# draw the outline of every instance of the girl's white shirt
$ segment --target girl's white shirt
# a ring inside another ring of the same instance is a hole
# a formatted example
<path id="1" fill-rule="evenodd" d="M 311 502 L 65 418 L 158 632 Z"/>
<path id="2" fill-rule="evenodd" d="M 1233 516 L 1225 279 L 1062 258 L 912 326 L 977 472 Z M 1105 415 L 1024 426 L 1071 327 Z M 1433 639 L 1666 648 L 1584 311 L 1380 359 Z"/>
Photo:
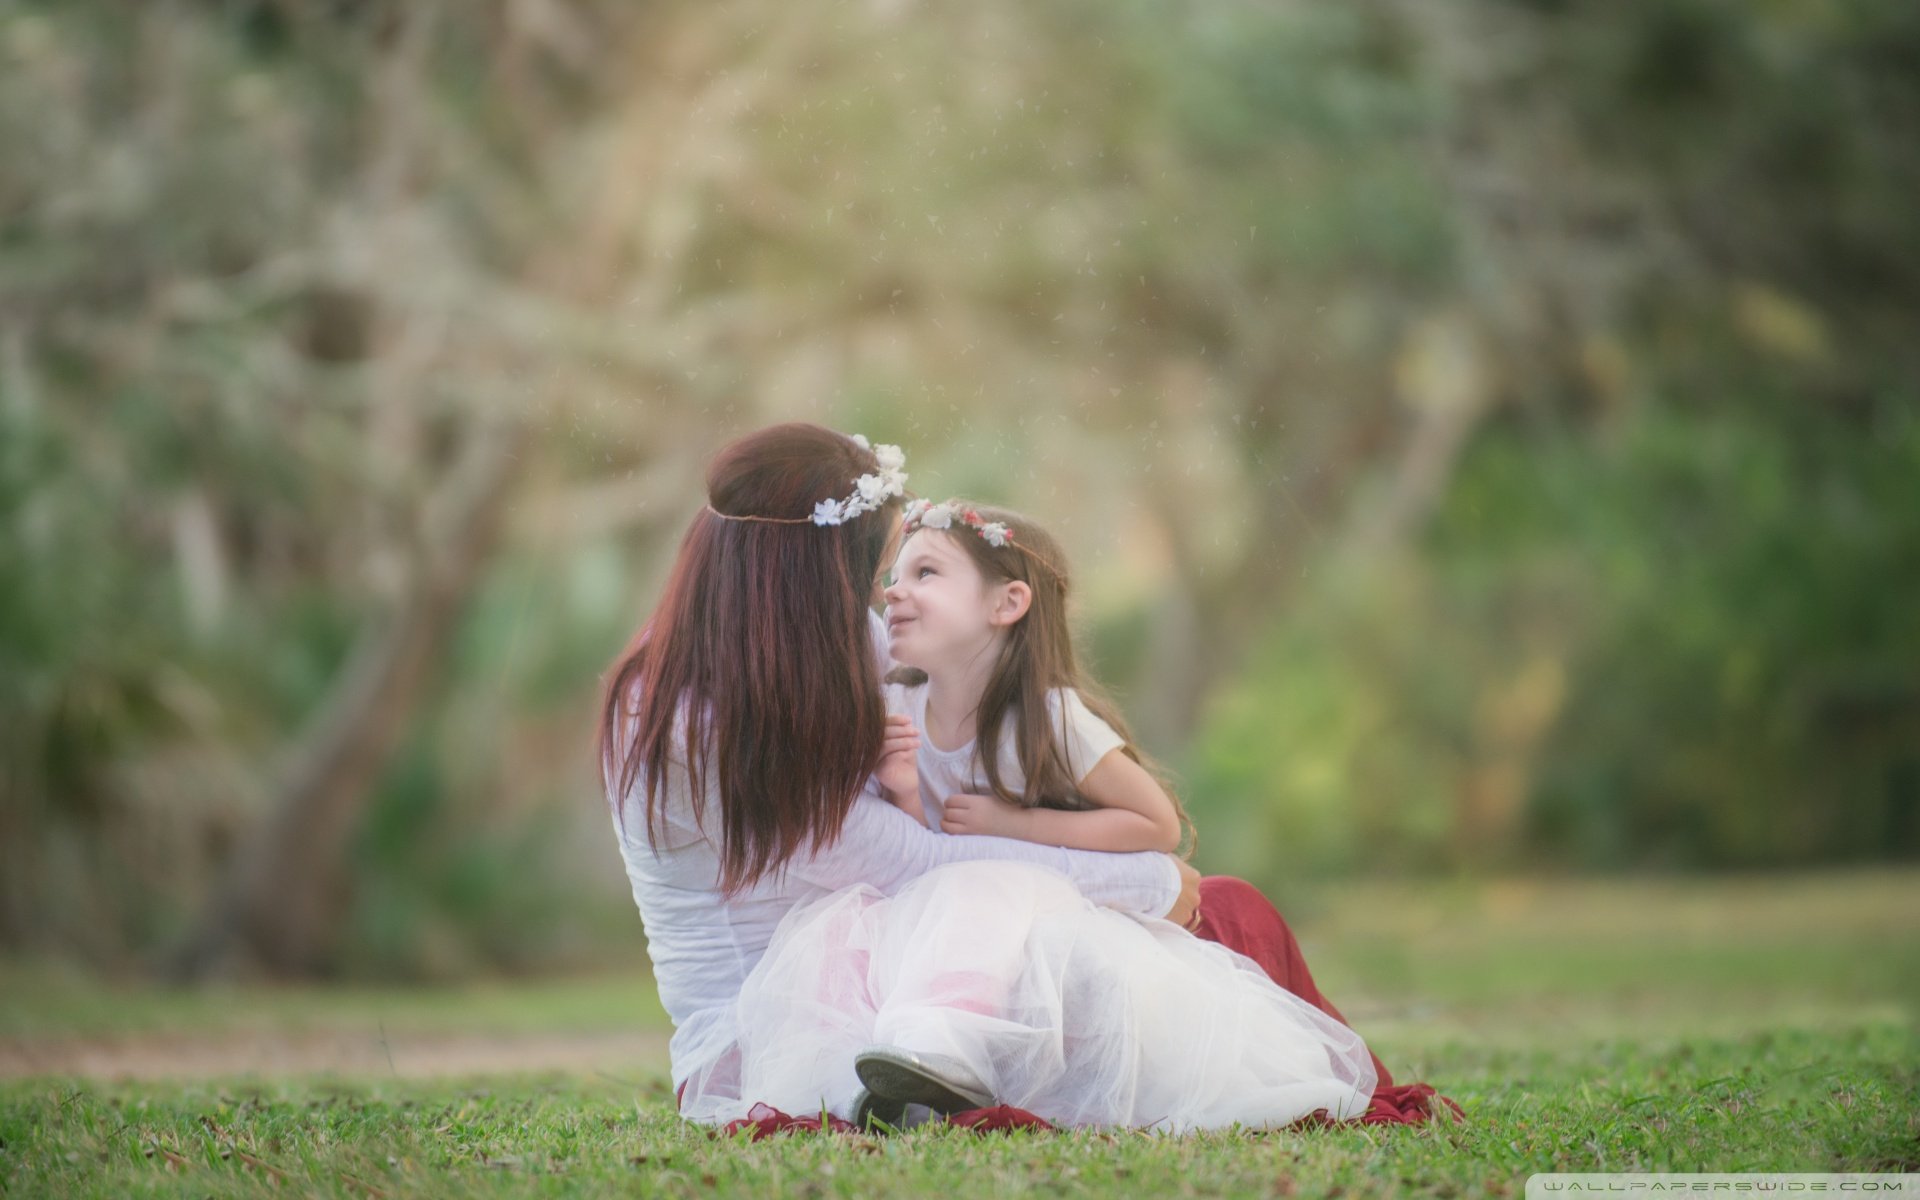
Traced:
<path id="1" fill-rule="evenodd" d="M 669 1047 L 674 1086 L 713 1064 L 732 1048 L 739 1037 L 734 1005 L 744 982 L 764 953 L 781 919 L 796 906 L 860 883 L 889 895 L 932 868 L 951 863 L 985 860 L 1026 862 L 1056 870 L 1096 904 L 1148 916 L 1164 916 L 1179 896 L 1180 879 L 1172 858 L 1156 852 L 1117 853 L 1071 850 L 996 837 L 943 835 L 922 826 L 884 800 L 871 779 L 856 798 L 836 844 L 811 855 L 800 854 L 782 871 L 729 898 L 719 890 L 719 849 L 699 828 L 686 770 L 676 763 L 662 792 L 664 836 L 657 845 L 650 840 L 644 817 L 644 785 L 637 780 L 624 805 L 611 804 L 617 840 L 644 929 L 661 1001 L 676 1028 Z M 892 669 L 885 624 L 878 614 L 869 612 L 877 674 Z M 717 787 L 710 778 L 700 806 L 718 829 Z"/>
<path id="2" fill-rule="evenodd" d="M 889 711 L 907 715 L 922 734 L 918 758 L 921 801 L 929 828 L 939 830 L 946 798 L 957 793 L 991 794 L 982 766 L 976 761 L 978 738 L 950 750 L 939 749 L 927 735 L 928 687 L 887 684 L 886 694 Z M 1124 739 L 1105 721 L 1090 710 L 1076 689 L 1058 687 L 1048 692 L 1047 700 L 1055 737 L 1064 750 L 1075 783 L 1082 782 L 1104 755 L 1124 745 Z M 1011 734 L 999 738 L 999 768 L 1001 783 L 1013 794 L 1025 793 L 1025 778 Z"/>

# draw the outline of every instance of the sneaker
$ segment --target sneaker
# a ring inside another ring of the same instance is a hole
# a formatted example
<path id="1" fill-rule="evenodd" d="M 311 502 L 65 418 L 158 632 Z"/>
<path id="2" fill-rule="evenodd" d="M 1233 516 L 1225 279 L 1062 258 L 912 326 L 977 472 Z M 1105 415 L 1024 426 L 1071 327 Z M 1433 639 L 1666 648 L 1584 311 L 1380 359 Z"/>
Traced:
<path id="1" fill-rule="evenodd" d="M 880 1107 L 923 1105 L 933 1114 L 943 1115 L 990 1106 L 993 1100 L 991 1093 L 961 1063 L 937 1056 L 919 1055 L 892 1046 L 874 1046 L 860 1052 L 855 1059 L 856 1074 L 872 1097 L 875 1115 L 887 1119 Z"/>
<path id="2" fill-rule="evenodd" d="M 901 1132 L 927 1123 L 937 1115 L 924 1104 L 900 1102 L 876 1095 L 869 1089 L 863 1088 L 857 1096 L 853 1121 L 854 1126 L 863 1132 Z"/>
<path id="3" fill-rule="evenodd" d="M 863 1087 L 857 1096 L 852 1121 L 857 1130 L 864 1132 L 872 1130 L 878 1125 L 898 1129 L 905 1105 L 876 1095 L 871 1089 Z"/>

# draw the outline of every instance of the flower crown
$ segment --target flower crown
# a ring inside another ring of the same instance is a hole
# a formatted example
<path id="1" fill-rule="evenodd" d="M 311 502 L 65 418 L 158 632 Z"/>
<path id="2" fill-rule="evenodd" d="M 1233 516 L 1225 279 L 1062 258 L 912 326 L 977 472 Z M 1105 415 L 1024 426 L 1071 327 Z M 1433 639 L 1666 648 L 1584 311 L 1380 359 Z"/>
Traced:
<path id="1" fill-rule="evenodd" d="M 709 504 L 706 509 L 716 516 L 729 520 L 792 524 L 812 523 L 817 526 L 837 526 L 854 517 L 880 508 L 891 498 L 903 495 L 908 476 L 904 471 L 904 454 L 899 446 L 888 444 L 872 446 L 864 435 L 852 434 L 849 440 L 875 455 L 880 472 L 863 474 L 856 479 L 854 491 L 844 498 L 820 500 L 810 517 L 786 518 L 721 513 Z"/>
<path id="2" fill-rule="evenodd" d="M 951 500 L 937 503 L 924 499 L 915 499 L 906 506 L 902 528 L 903 538 L 923 528 L 949 531 L 956 520 L 974 531 L 996 549 L 1011 546 L 1034 559 L 1059 579 L 1065 580 L 1060 571 L 1043 557 L 1016 541 L 1011 528 L 1003 522 L 988 522 L 974 509 Z"/>
<path id="3" fill-rule="evenodd" d="M 907 476 L 904 470 L 904 453 L 898 445 L 884 444 L 873 447 L 864 435 L 854 434 L 850 438 L 863 449 L 872 450 L 881 469 L 879 474 L 864 474 L 855 479 L 855 492 L 840 500 L 826 499 L 817 504 L 811 519 L 814 524 L 825 526 L 837 525 L 855 516 L 878 509 L 890 498 L 903 495 Z"/>

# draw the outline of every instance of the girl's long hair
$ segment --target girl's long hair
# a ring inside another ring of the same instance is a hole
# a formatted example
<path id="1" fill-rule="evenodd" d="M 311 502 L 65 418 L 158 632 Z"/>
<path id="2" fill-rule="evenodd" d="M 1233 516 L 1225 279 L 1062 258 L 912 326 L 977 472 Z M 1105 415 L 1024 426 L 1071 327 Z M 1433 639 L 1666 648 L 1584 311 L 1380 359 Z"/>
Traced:
<path id="1" fill-rule="evenodd" d="M 1148 771 L 1172 799 L 1182 830 L 1180 853 L 1190 857 L 1198 835 L 1174 786 L 1171 774 L 1140 748 L 1117 704 L 1077 663 L 1068 613 L 1071 579 L 1064 553 L 1058 542 L 1028 516 L 1003 508 L 952 498 L 945 502 L 957 511 L 972 511 L 985 521 L 1005 524 L 1012 533 L 1012 544 L 995 547 L 973 529 L 957 521 L 947 530 L 917 529 L 913 536 L 943 535 L 968 554 L 989 586 L 1014 579 L 1026 583 L 1032 593 L 1028 612 L 1010 627 L 976 712 L 976 763 L 993 795 L 1006 802 L 1025 806 L 1083 810 L 1093 806 L 1077 791 L 1077 779 L 1094 764 L 1068 762 L 1053 725 L 1046 699 L 1051 688 L 1070 688 L 1124 740 L 1123 752 Z M 1016 756 L 1027 782 L 1024 796 L 1009 792 L 999 775 L 1000 739 L 1005 725 L 1011 724 Z M 899 667 L 888 679 L 913 685 L 925 683 L 924 672 Z"/>
<path id="2" fill-rule="evenodd" d="M 733 894 L 780 868 L 804 847 L 832 845 L 863 782 L 877 766 L 884 736 L 885 706 L 875 667 L 867 605 L 902 503 L 897 499 L 836 526 L 725 519 L 703 509 L 692 519 L 655 608 L 617 660 L 605 687 L 598 739 L 603 781 L 622 826 L 631 817 L 629 799 L 637 781 L 643 784 L 645 830 L 655 846 L 665 838 L 661 793 L 671 769 L 686 770 L 697 822 L 720 850 L 722 892 Z M 709 467 L 706 486 L 710 508 L 735 517 L 809 518 L 820 500 L 848 497 L 858 476 L 880 471 L 874 454 L 843 434 L 812 424 L 788 423 L 754 432 L 723 447 Z M 710 783 L 717 797 L 717 814 L 702 811 Z"/>

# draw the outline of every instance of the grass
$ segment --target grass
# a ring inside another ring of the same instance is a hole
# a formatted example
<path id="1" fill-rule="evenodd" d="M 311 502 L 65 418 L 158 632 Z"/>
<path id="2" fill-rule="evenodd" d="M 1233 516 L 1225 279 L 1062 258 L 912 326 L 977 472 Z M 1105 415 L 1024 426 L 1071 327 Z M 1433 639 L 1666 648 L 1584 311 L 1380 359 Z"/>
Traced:
<path id="1" fill-rule="evenodd" d="M 0 967 L 0 1038 L 106 1037 L 246 1032 L 313 1033 L 352 1032 L 383 1026 L 389 1031 L 419 1033 L 506 1034 L 612 1031 L 641 1025 L 663 1029 L 669 1024 L 651 977 L 643 972 L 522 981 L 485 980 L 454 986 L 416 987 L 367 985 L 295 986 L 258 983 L 168 988 L 135 981 L 105 982 L 65 964 L 25 961 Z"/>
<path id="2" fill-rule="evenodd" d="M 1912 989 L 1920 946 L 1920 874 L 1880 872 L 1750 880 L 1410 886 L 1329 893 L 1298 922 L 1321 981 L 1401 1077 L 1431 1080 L 1468 1109 L 1467 1123 L 1165 1138 L 1134 1134 L 980 1135 L 925 1129 L 888 1139 L 800 1136 L 754 1144 L 714 1139 L 676 1120 L 659 1071 L 427 1080 L 295 1076 L 135 1084 L 44 1078 L 0 1082 L 0 1187 L 8 1196 L 225 1196 L 273 1191 L 338 1196 L 579 1194 L 864 1196 L 1317 1195 L 1519 1196 L 1529 1173 L 1558 1170 L 1920 1170 L 1920 1041 Z M 501 986 L 475 1009 L 438 994 L 358 992 L 366 1011 L 431 1024 L 438 1001 L 455 1024 L 512 1029 L 514 987 Z M 597 1023 L 630 981 L 545 984 L 524 992 L 526 1010 Z M 34 1016 L 9 1013 L 6 1028 L 52 1033 L 114 1029 L 109 999 L 66 1011 L 0 987 Z M 216 1014 L 180 994 L 157 1028 L 195 1033 Z M 297 1020 L 326 1016 L 328 1000 L 287 993 L 285 1015 Z"/>

